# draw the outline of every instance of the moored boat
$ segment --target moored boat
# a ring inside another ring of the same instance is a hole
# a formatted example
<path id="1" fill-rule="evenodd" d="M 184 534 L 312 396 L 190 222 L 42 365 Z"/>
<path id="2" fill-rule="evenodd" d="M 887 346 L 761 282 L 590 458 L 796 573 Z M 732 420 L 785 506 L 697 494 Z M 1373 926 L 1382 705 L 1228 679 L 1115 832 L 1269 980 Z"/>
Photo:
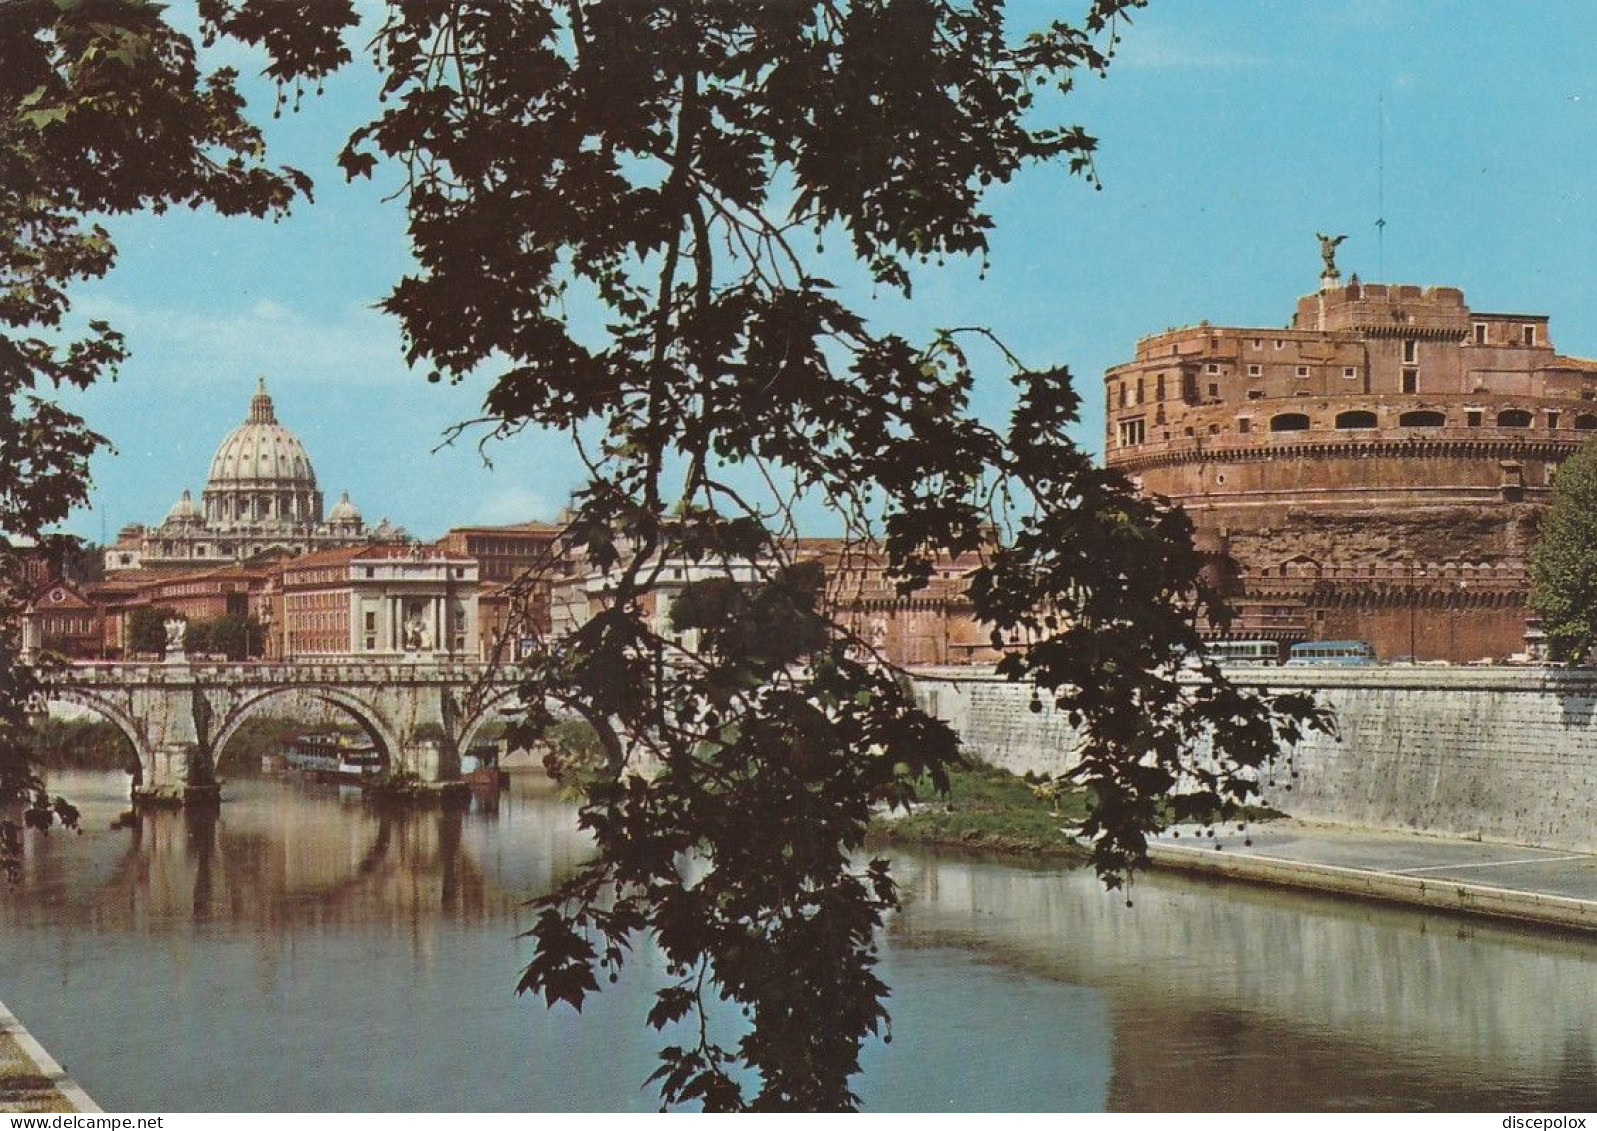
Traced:
<path id="1" fill-rule="evenodd" d="M 380 750 L 369 742 L 342 734 L 298 734 L 285 741 L 283 756 L 288 769 L 321 781 L 332 781 L 344 783 L 368 781 L 384 773 L 384 759 Z"/>

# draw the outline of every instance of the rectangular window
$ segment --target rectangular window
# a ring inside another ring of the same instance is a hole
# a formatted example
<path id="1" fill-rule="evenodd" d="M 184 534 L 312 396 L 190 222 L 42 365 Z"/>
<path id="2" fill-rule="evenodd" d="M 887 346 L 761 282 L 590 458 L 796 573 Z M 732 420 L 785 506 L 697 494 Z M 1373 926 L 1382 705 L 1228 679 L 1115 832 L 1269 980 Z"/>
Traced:
<path id="1" fill-rule="evenodd" d="M 364 626 L 366 632 L 376 632 L 376 615 L 375 611 L 367 611 L 364 615 Z"/>
<path id="2" fill-rule="evenodd" d="M 1219 399 L 1219 385 L 1216 383 L 1210 383 L 1208 386 L 1208 396 L 1212 399 Z"/>
<path id="3" fill-rule="evenodd" d="M 1135 402 L 1138 406 L 1144 403 L 1145 395 L 1144 380 L 1140 375 L 1136 382 Z"/>
<path id="4" fill-rule="evenodd" d="M 1547 427 L 1550 429 L 1558 429 L 1560 420 L 1560 411 L 1552 410 L 1547 413 Z"/>
<path id="5" fill-rule="evenodd" d="M 1481 427 L 1482 421 L 1482 410 L 1468 410 L 1466 413 L 1466 422 L 1468 427 L 1473 428 Z"/>
<path id="6" fill-rule="evenodd" d="M 1310 374 L 1308 366 L 1298 366 L 1296 369 L 1296 378 L 1308 378 Z"/>
<path id="7" fill-rule="evenodd" d="M 1256 364 L 1250 364 L 1247 369 L 1248 376 L 1258 376 L 1262 375 L 1262 365 Z"/>
<path id="8" fill-rule="evenodd" d="M 1417 369 L 1409 368 L 1405 368 L 1402 372 L 1402 392 L 1407 393 L 1415 393 L 1417 390 L 1417 379 L 1418 373 Z"/>
<path id="9" fill-rule="evenodd" d="M 1354 367 L 1344 367 L 1343 372 L 1344 379 L 1353 379 L 1357 377 L 1357 369 Z"/>
<path id="10" fill-rule="evenodd" d="M 1210 374 L 1219 374 L 1219 365 L 1215 363 L 1208 363 L 1206 367 L 1206 372 Z"/>
<path id="11" fill-rule="evenodd" d="M 1484 346 L 1487 342 L 1488 326 L 1486 322 L 1475 322 L 1473 325 L 1473 339 L 1475 344 Z"/>
<path id="12" fill-rule="evenodd" d="M 1119 426 L 1119 440 L 1122 447 L 1138 445 L 1144 442 L 1145 436 L 1145 424 L 1143 418 L 1137 418 L 1130 420 L 1122 421 Z"/>
<path id="13" fill-rule="evenodd" d="M 1285 347 L 1285 341 L 1282 339 L 1274 339 L 1274 348 L 1279 351 Z"/>
<path id="14" fill-rule="evenodd" d="M 1156 400 L 1162 403 L 1166 397 L 1166 375 L 1162 373 L 1156 377 Z"/>
<path id="15" fill-rule="evenodd" d="M 1251 430 L 1251 418 L 1243 417 L 1237 418 L 1238 431 L 1242 434 L 1249 434 Z"/>
<path id="16" fill-rule="evenodd" d="M 1536 331 L 1536 326 L 1533 324 L 1526 324 L 1522 326 L 1522 336 L 1523 344 L 1527 346 L 1534 346 L 1537 340 Z"/>
<path id="17" fill-rule="evenodd" d="M 1406 363 L 1413 363 L 1417 362 L 1417 340 L 1413 339 L 1404 339 L 1402 349 L 1402 360 Z"/>
<path id="18" fill-rule="evenodd" d="M 365 639 L 365 650 L 371 652 L 376 650 L 376 637 L 373 635 L 368 635 Z"/>
<path id="19" fill-rule="evenodd" d="M 1263 399 L 1263 391 L 1258 389 L 1250 389 L 1247 393 L 1247 399 L 1252 400 L 1258 400 Z"/>
<path id="20" fill-rule="evenodd" d="M 1260 338 L 1253 338 L 1251 341 L 1251 345 L 1253 349 L 1258 350 L 1262 349 L 1263 345 L 1263 340 Z"/>

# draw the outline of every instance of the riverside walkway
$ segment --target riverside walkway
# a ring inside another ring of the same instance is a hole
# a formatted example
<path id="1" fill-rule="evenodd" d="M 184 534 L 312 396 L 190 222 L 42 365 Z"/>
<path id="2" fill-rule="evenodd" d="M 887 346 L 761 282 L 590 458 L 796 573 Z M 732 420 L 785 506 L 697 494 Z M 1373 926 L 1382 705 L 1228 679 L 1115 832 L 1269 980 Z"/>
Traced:
<path id="1" fill-rule="evenodd" d="M 83 1090 L 30 1034 L 4 1004 L 0 1002 L 0 1113 L 97 1112 L 101 1110 Z"/>
<path id="2" fill-rule="evenodd" d="M 1597 855 L 1496 843 L 1285 820 L 1248 826 L 1246 832 L 1216 829 L 1213 839 L 1183 826 L 1150 842 L 1149 859 L 1157 867 L 1346 896 L 1408 904 L 1500 919 L 1597 932 Z"/>

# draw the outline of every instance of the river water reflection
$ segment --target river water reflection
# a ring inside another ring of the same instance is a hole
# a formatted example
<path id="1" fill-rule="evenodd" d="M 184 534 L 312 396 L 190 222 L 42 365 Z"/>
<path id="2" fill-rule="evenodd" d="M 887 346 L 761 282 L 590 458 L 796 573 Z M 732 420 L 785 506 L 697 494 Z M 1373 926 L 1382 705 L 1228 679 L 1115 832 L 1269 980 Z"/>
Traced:
<path id="1" fill-rule="evenodd" d="M 523 902 L 575 867 L 585 852 L 571 809 L 522 781 L 492 809 L 383 816 L 334 792 L 271 782 L 232 782 L 219 820 L 160 812 L 112 830 L 125 804 L 125 778 L 60 774 L 55 783 L 85 811 L 83 836 L 53 835 L 31 844 L 26 884 L 0 900 L 0 995 L 104 1107 L 120 1110 L 651 1110 L 658 1101 L 644 1082 L 665 1039 L 641 1025 L 660 965 L 647 951 L 579 1016 L 512 995 L 525 950 Z M 887 930 L 883 972 L 893 989 L 894 1042 L 868 1047 L 859 1091 L 875 1109 L 1590 1109 L 1597 1100 L 1597 946 L 1574 937 L 1538 935 L 1397 910 L 1162 877 L 1139 879 L 1131 908 L 1085 874 L 902 853 L 895 862 L 906 902 Z"/>

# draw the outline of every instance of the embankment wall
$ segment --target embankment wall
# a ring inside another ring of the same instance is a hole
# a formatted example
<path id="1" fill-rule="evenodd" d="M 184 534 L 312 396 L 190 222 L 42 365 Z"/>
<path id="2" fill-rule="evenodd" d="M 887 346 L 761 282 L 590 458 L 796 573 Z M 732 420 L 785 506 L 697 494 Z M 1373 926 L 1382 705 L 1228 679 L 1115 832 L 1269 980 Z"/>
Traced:
<path id="1" fill-rule="evenodd" d="M 1337 715 L 1338 736 L 1312 736 L 1284 758 L 1264 790 L 1265 800 L 1297 818 L 1597 852 L 1597 670 L 1443 667 L 1233 669 L 1237 684 L 1270 689 L 1315 691 Z M 918 669 L 914 680 L 923 706 L 952 724 L 976 757 L 1016 773 L 1058 774 L 1070 768 L 1076 735 L 1049 703 L 1033 713 L 1028 689 L 1007 683 L 986 669 Z"/>

